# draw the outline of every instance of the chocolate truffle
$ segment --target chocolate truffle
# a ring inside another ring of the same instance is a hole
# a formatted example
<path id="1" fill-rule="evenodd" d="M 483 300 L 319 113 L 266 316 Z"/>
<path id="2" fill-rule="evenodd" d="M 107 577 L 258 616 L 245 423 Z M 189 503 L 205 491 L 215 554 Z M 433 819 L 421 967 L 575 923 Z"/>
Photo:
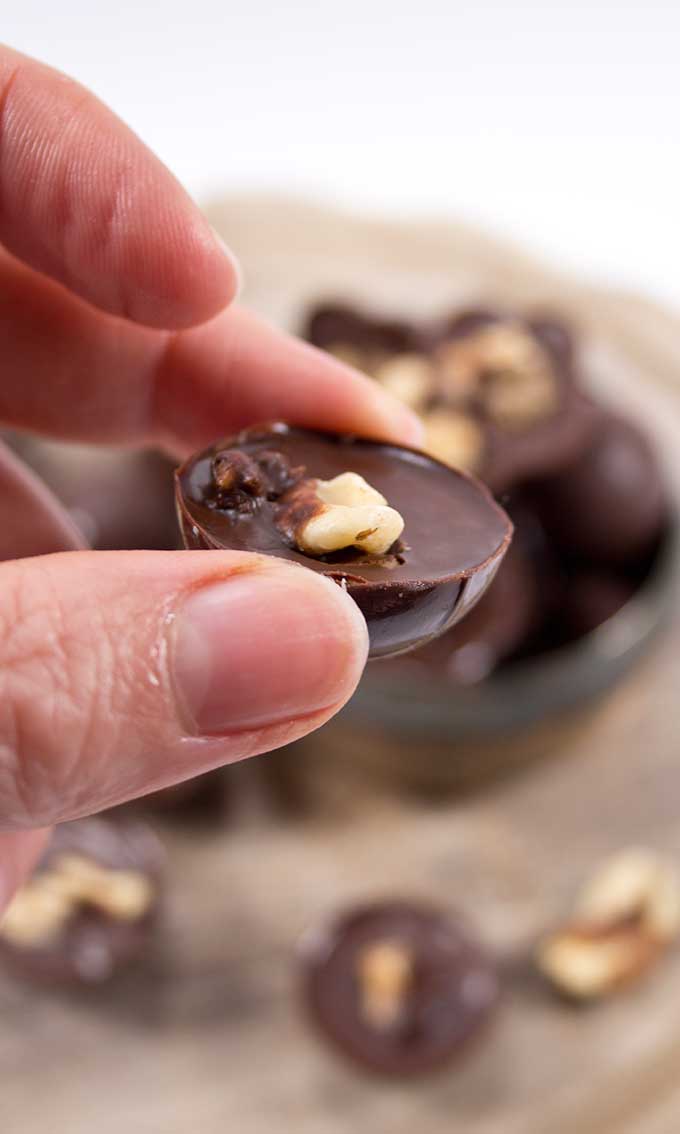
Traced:
<path id="1" fill-rule="evenodd" d="M 158 841 L 148 827 L 138 822 L 95 818 L 67 823 L 57 828 L 35 872 L 15 896 L 0 923 L 0 958 L 29 978 L 58 983 L 96 984 L 106 981 L 121 969 L 142 958 L 150 947 L 158 915 L 163 855 Z"/>
<path id="2" fill-rule="evenodd" d="M 602 419 L 592 443 L 576 462 L 558 476 L 544 482 L 537 488 L 536 499 L 547 530 L 564 550 L 603 565 L 618 567 L 633 563 L 649 553 L 662 532 L 668 509 L 668 502 L 660 469 L 652 445 L 636 426 L 615 414 L 602 415 Z"/>
<path id="3" fill-rule="evenodd" d="M 452 1060 L 486 1025 L 498 1001 L 500 989 L 498 975 L 482 948 L 469 937 L 459 919 L 417 902 L 391 901 L 357 908 L 304 938 L 301 950 L 304 998 L 311 1016 L 327 1040 L 362 1067 L 383 1075 L 401 1078 L 426 1073 Z"/>
<path id="4" fill-rule="evenodd" d="M 490 308 L 468 308 L 435 323 L 412 324 L 373 319 L 348 307 L 327 305 L 311 314 L 306 330 L 308 340 L 359 367 L 422 415 L 426 428 L 426 449 L 435 457 L 479 475 L 496 493 L 504 492 L 529 478 L 556 472 L 583 452 L 594 428 L 599 412 L 580 390 L 571 333 L 561 322 L 547 316 L 523 318 Z"/>
<path id="5" fill-rule="evenodd" d="M 474 605 L 491 581 L 509 545 L 513 527 L 482 484 L 417 451 L 385 443 L 274 424 L 247 430 L 191 458 L 176 474 L 178 513 L 187 547 L 232 549 L 278 556 L 328 576 L 343 586 L 358 604 L 368 623 L 372 656 L 385 656 L 407 650 L 444 632 Z"/>

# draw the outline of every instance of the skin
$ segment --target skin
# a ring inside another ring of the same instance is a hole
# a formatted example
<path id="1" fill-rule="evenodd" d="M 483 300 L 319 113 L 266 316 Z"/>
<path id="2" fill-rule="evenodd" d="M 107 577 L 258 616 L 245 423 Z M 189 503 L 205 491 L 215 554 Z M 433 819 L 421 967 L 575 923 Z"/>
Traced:
<path id="1" fill-rule="evenodd" d="M 50 826 L 298 738 L 326 721 L 352 695 L 366 659 L 366 630 L 358 611 L 342 590 L 313 574 L 260 556 L 214 552 L 92 552 L 77 550 L 79 539 L 53 500 L 0 453 L 0 519 L 3 529 L 0 570 L 0 911 L 39 855 Z M 181 455 L 255 421 L 276 418 L 417 444 L 420 428 L 413 417 L 360 374 L 267 326 L 254 315 L 233 305 L 239 282 L 236 263 L 172 175 L 111 112 L 71 79 L 0 46 L 0 425 L 63 438 L 106 443 L 155 444 Z M 26 493 L 36 516 L 49 517 L 50 548 L 32 544 Z"/>

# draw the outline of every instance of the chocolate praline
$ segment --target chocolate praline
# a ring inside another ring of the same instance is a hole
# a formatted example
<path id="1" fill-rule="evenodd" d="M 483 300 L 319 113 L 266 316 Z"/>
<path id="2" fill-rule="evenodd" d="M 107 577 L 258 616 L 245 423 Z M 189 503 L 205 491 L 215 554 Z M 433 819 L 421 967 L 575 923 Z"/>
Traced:
<path id="1" fill-rule="evenodd" d="M 10 905 L 5 922 L 0 919 L 0 959 L 26 978 L 48 983 L 99 984 L 108 980 L 121 970 L 142 959 L 150 948 L 159 917 L 164 857 L 162 847 L 151 829 L 144 823 L 123 819 L 115 821 L 101 817 L 74 821 L 57 827 L 32 877 L 15 897 L 14 902 L 24 902 L 19 925 Z M 64 885 L 73 887 L 72 879 L 66 882 L 60 872 L 74 862 L 77 870 L 92 868 L 104 872 L 102 885 L 106 886 L 111 879 L 118 879 L 124 890 L 116 894 L 116 902 L 127 906 L 123 917 L 86 896 L 74 897 L 57 931 L 32 936 L 28 931 L 39 926 L 31 920 L 36 916 L 41 917 L 45 907 L 63 892 Z M 15 923 L 13 932 L 9 931 L 12 919 Z"/>
<path id="2" fill-rule="evenodd" d="M 402 1078 L 432 1071 L 457 1057 L 488 1023 L 500 997 L 500 982 L 495 968 L 483 948 L 469 936 L 460 919 L 418 902 L 389 901 L 357 908 L 343 914 L 324 927 L 307 934 L 301 945 L 302 989 L 308 1011 L 323 1035 L 341 1052 L 363 1068 L 387 1076 Z"/>
<path id="3" fill-rule="evenodd" d="M 405 651 L 444 632 L 470 609 L 489 585 L 509 545 L 513 525 L 482 484 L 417 451 L 378 441 L 299 429 L 278 423 L 248 429 L 191 458 L 176 473 L 178 516 L 188 548 L 231 549 L 277 556 L 330 577 L 345 588 L 363 612 L 369 627 L 371 657 L 385 656 Z M 307 555 L 281 526 L 281 510 L 288 488 L 268 478 L 268 469 L 277 462 L 285 471 L 284 484 L 333 479 L 347 470 L 362 476 L 406 521 L 402 536 L 386 554 L 377 556 L 348 548 L 326 555 Z M 222 454 L 235 452 L 255 461 L 260 487 L 248 489 L 246 502 L 220 497 L 214 470 Z"/>
<path id="4" fill-rule="evenodd" d="M 572 333 L 560 319 L 546 314 L 523 316 L 492 307 L 466 307 L 436 321 L 385 320 L 344 304 L 325 304 L 311 311 L 302 333 L 309 341 L 359 367 L 400 396 L 399 389 L 389 386 L 390 364 L 418 368 L 417 403 L 409 402 L 424 418 L 432 452 L 453 465 L 474 472 L 498 495 L 531 478 L 555 473 L 578 457 L 588 444 L 600 415 L 596 406 L 582 393 Z M 501 384 L 502 403 L 493 408 L 489 391 Z M 471 350 L 475 353 L 477 376 L 470 382 Z M 508 392 L 512 398 L 512 420 L 506 418 Z M 412 382 L 401 388 L 413 393 Z M 506 339 L 499 351 L 499 335 Z"/>
<path id="5" fill-rule="evenodd" d="M 651 442 L 635 425 L 615 414 L 602 414 L 598 430 L 586 452 L 558 476 L 546 480 L 536 487 L 535 499 L 548 532 L 565 551 L 605 566 L 620 567 L 632 563 L 648 554 L 661 533 L 668 515 L 668 498 L 659 464 Z"/>

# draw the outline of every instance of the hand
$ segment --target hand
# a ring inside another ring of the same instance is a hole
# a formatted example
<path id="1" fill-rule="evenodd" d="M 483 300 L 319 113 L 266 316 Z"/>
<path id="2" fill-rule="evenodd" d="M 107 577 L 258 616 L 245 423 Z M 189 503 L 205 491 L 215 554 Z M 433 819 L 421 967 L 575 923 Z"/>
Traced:
<path id="1" fill-rule="evenodd" d="M 73 81 L 7 49 L 0 49 L 0 275 L 0 424 L 77 440 L 160 444 L 182 454 L 257 420 L 277 418 L 411 442 L 419 438 L 415 419 L 359 374 L 270 328 L 242 309 L 228 308 L 238 286 L 236 264 L 172 176 L 110 112 Z M 47 827 L 288 742 L 319 726 L 341 707 L 355 688 L 366 658 L 367 631 L 355 605 L 336 584 L 275 559 L 236 553 L 167 552 L 93 553 L 82 551 L 6 561 L 0 573 L 0 908 L 38 854 Z M 5 542 L 14 532 L 16 555 L 49 549 L 31 545 L 32 517 L 42 511 L 54 546 L 74 546 L 72 532 L 8 458 L 0 466 L 0 524 Z"/>

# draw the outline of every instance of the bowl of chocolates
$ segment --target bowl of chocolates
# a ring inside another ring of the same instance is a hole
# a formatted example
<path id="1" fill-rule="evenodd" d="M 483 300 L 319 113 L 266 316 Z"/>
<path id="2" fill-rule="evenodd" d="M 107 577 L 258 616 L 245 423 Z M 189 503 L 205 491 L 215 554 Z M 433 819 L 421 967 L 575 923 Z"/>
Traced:
<path id="1" fill-rule="evenodd" d="M 486 773 L 542 753 L 581 724 L 598 697 L 613 688 L 651 644 L 670 607 L 676 564 L 673 496 L 654 442 L 633 416 L 594 394 L 571 327 L 553 315 L 476 306 L 418 323 L 386 318 L 342 303 L 325 303 L 310 310 L 303 330 L 307 341 L 357 366 L 420 414 L 426 430 L 425 452 L 438 461 L 480 479 L 511 518 L 515 536 L 493 580 L 467 617 L 434 639 L 401 656 L 372 662 L 360 689 L 336 726 L 324 731 L 324 743 L 405 776 L 421 786 L 464 785 Z M 422 522 L 424 538 L 439 539 L 433 515 Z"/>

